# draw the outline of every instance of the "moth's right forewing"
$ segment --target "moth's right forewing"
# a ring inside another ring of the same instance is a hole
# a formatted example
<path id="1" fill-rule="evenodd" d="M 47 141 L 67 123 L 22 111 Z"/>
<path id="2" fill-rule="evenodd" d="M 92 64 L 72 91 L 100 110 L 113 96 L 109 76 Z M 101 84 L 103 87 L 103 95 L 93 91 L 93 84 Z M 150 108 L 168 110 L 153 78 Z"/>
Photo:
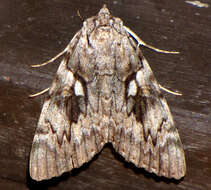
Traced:
<path id="1" fill-rule="evenodd" d="M 49 96 L 45 100 L 33 141 L 30 157 L 30 174 L 32 178 L 38 181 L 60 175 L 64 172 L 70 170 L 73 166 L 72 161 L 69 160 L 69 156 L 71 158 L 69 149 L 72 149 L 71 142 L 67 140 L 70 139 L 70 122 L 68 117 L 66 104 L 70 101 L 71 92 L 70 88 L 73 88 L 74 84 L 74 76 L 72 72 L 66 69 L 66 64 L 63 59 L 57 72 L 57 75 L 49 91 Z"/>
<path id="2" fill-rule="evenodd" d="M 81 35 L 76 35 L 68 46 L 67 52 L 59 67 L 55 78 L 49 90 L 49 94 L 44 103 L 35 134 L 30 155 L 30 174 L 32 178 L 38 181 L 52 178 L 53 177 L 60 176 L 61 174 L 74 168 L 80 167 L 83 163 L 87 162 L 97 153 L 101 150 L 106 141 L 107 137 L 104 137 L 101 133 L 103 126 L 96 126 L 93 119 L 90 119 L 86 112 L 87 107 L 87 95 L 85 83 L 81 81 L 79 76 L 68 65 L 73 65 L 77 55 L 77 50 L 81 48 L 81 44 L 78 44 L 79 38 L 83 40 Z"/>

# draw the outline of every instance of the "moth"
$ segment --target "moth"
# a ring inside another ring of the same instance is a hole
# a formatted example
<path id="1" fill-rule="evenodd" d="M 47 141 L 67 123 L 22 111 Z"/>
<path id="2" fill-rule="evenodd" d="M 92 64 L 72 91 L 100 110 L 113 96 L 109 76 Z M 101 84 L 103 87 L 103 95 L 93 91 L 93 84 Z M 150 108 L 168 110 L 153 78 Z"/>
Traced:
<path id="1" fill-rule="evenodd" d="M 34 66 L 41 66 L 46 64 L 52 62 L 60 56 L 64 55 L 52 85 L 47 89 L 48 93 L 44 103 L 34 137 L 30 155 L 30 174 L 33 179 L 38 181 L 48 179 L 59 176 L 63 173 L 79 167 L 93 158 L 96 154 L 100 152 L 106 143 L 111 143 L 116 151 L 124 157 L 126 161 L 134 163 L 137 167 L 142 168 L 159 176 L 163 176 L 170 178 L 180 179 L 185 175 L 186 169 L 185 158 L 182 144 L 167 103 L 161 91 L 161 87 L 156 80 L 147 61 L 140 50 L 140 45 L 165 53 L 176 53 L 158 49 L 148 45 L 139 38 L 134 32 L 124 25 L 121 19 L 111 15 L 105 4 L 97 15 L 87 19 L 83 23 L 83 27 L 78 31 L 65 49 L 55 57 L 43 64 Z"/>

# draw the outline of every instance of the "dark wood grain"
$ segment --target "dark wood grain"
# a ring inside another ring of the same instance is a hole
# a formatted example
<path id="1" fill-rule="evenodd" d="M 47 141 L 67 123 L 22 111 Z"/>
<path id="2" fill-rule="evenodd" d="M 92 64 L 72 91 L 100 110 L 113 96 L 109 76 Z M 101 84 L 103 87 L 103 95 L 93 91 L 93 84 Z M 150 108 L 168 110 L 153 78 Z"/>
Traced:
<path id="1" fill-rule="evenodd" d="M 53 1 L 2 0 L 0 7 L 1 14 L 0 23 L 0 121 L 0 189 L 87 189 L 150 189 L 195 189 L 200 190 L 211 189 L 211 132 L 210 128 L 211 122 L 211 31 L 210 19 L 211 15 L 211 8 L 199 8 L 186 3 L 182 0 L 174 1 L 163 0 L 121 1 L 107 1 L 75 0 L 69 1 L 65 0 Z M 62 50 L 73 36 L 80 28 L 82 23 L 77 14 L 77 8 L 83 17 L 87 18 L 97 13 L 101 7 L 106 2 L 113 15 L 121 18 L 127 26 L 137 33 L 144 41 L 158 48 L 181 51 L 180 55 L 169 55 L 159 54 L 143 48 L 144 54 L 151 66 L 158 81 L 164 86 L 173 90 L 177 90 L 183 93 L 182 97 L 166 94 L 167 100 L 171 109 L 184 146 L 187 162 L 187 173 L 184 179 L 178 181 L 161 178 L 137 168 L 132 164 L 126 163 L 122 157 L 115 153 L 111 146 L 107 145 L 92 161 L 81 167 L 52 180 L 37 183 L 29 177 L 28 168 L 29 155 L 33 137 L 43 100 L 42 96 L 32 99 L 28 98 L 28 94 L 47 88 L 55 75 L 58 64 L 53 64 L 37 69 L 30 68 L 30 65 L 42 63 L 55 55 Z"/>

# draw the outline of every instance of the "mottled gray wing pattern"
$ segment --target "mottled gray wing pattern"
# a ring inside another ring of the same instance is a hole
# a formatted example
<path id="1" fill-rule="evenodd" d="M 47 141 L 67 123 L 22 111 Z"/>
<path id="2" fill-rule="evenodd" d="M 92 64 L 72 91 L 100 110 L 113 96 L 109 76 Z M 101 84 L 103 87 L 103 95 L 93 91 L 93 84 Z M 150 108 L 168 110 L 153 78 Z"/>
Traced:
<path id="1" fill-rule="evenodd" d="M 92 159 L 94 155 L 100 151 L 107 140 L 107 137 L 102 136 L 105 134 L 101 128 L 101 125 L 97 126 L 89 119 L 87 119 L 86 109 L 86 93 L 81 81 L 67 68 L 67 60 L 69 56 L 68 52 L 60 65 L 55 79 L 49 91 L 49 95 L 46 99 L 44 103 L 34 138 L 30 156 L 30 174 L 32 178 L 38 181 L 45 179 L 49 179 L 53 177 L 61 175 L 61 174 L 74 168 L 80 167 L 84 163 Z"/>
<path id="2" fill-rule="evenodd" d="M 60 65 L 55 79 L 49 90 L 49 94 L 44 103 L 33 141 L 30 158 L 30 174 L 32 178 L 38 181 L 61 175 L 62 173 L 78 167 L 92 159 L 92 157 L 102 149 L 105 143 L 111 142 L 116 150 L 127 160 L 142 168 L 161 176 L 178 179 L 184 176 L 186 170 L 184 153 L 178 132 L 175 126 L 165 98 L 161 94 L 159 85 L 154 77 L 149 65 L 137 46 L 133 38 L 139 38 L 125 26 L 124 28 L 121 20 L 112 16 L 104 4 L 104 6 L 97 15 L 88 19 L 83 23 L 83 27 L 74 37 L 65 50 L 49 61 L 51 62 L 60 56 L 66 53 L 64 58 Z"/>
<path id="3" fill-rule="evenodd" d="M 166 176 L 164 177 L 179 179 L 185 175 L 186 169 L 184 153 L 179 135 L 173 121 L 172 116 L 165 99 L 160 91 L 160 88 L 145 58 L 142 56 L 142 68 L 135 74 L 133 82 L 136 82 L 128 88 L 133 88 L 130 93 L 126 93 L 129 94 L 127 106 L 131 111 L 128 112 L 129 117 L 125 117 L 120 125 L 116 126 L 115 137 L 113 144 L 114 148 L 128 161 L 132 162 L 138 167 L 145 168 L 147 171 L 152 172 L 160 176 Z M 132 91 L 138 91 L 134 97 Z M 130 108 L 132 100 L 134 107 Z"/>

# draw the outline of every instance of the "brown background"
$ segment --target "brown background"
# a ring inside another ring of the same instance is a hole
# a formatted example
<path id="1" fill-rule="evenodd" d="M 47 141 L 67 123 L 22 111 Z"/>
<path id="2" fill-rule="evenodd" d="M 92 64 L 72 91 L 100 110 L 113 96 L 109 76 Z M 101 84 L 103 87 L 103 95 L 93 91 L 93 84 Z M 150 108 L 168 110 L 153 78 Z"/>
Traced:
<path id="1" fill-rule="evenodd" d="M 200 8 L 186 3 L 182 0 L 121 0 L 113 1 L 71 0 L 1 0 L 0 7 L 0 127 L 0 189 L 116 189 L 140 189 L 173 189 L 207 190 L 211 188 L 211 68 L 211 7 L 205 8 Z M 90 162 L 82 167 L 53 180 L 37 183 L 29 177 L 28 168 L 29 155 L 34 132 L 43 102 L 43 95 L 33 99 L 27 98 L 30 93 L 38 92 L 49 87 L 60 62 L 36 69 L 30 68 L 30 65 L 44 62 L 63 50 L 73 36 L 81 27 L 82 23 L 77 14 L 78 8 L 83 17 L 87 18 L 97 13 L 104 3 L 107 4 L 112 14 L 122 19 L 124 23 L 140 36 L 146 42 L 158 48 L 170 50 L 177 50 L 182 52 L 178 55 L 160 54 L 142 47 L 145 56 L 148 60 L 156 77 L 161 85 L 173 90 L 177 90 L 183 93 L 182 97 L 165 93 L 183 143 L 187 161 L 187 174 L 185 178 L 179 181 L 156 177 L 156 176 L 125 162 L 123 158 L 114 152 L 110 145 L 106 146 L 101 153 Z M 203 2 L 211 3 L 210 1 L 203 0 Z"/>

